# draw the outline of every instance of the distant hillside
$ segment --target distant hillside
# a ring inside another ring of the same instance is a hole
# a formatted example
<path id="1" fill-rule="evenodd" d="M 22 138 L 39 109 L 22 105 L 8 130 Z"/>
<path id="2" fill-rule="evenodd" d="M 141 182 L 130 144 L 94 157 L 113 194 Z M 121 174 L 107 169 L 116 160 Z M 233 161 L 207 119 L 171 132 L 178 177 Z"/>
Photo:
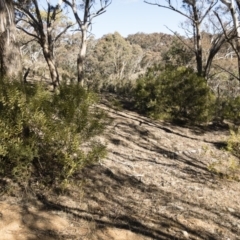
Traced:
<path id="1" fill-rule="evenodd" d="M 169 34 L 159 33 L 146 34 L 144 33 L 135 33 L 137 34 L 132 34 L 127 37 L 126 40 L 133 44 L 137 44 L 140 45 L 143 50 L 148 50 L 156 52 L 162 52 L 168 48 L 169 48 L 175 36 Z"/>

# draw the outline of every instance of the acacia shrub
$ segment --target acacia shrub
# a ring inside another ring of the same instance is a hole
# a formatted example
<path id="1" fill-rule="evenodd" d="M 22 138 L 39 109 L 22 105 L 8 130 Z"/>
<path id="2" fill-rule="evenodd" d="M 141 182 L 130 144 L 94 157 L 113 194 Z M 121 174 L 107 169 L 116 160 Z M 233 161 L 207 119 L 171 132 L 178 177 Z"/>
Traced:
<path id="1" fill-rule="evenodd" d="M 228 151 L 229 151 L 237 157 L 240 158 L 240 128 L 238 127 L 239 128 L 231 129 L 230 131 L 230 135 L 231 133 L 229 140 L 228 138 L 227 147 Z"/>
<path id="2" fill-rule="evenodd" d="M 223 121 L 225 119 L 229 121 L 231 121 L 235 124 L 239 124 L 240 122 L 240 96 L 235 97 L 231 97 L 227 96 L 229 97 L 223 97 L 219 100 L 220 104 L 218 102 L 217 108 L 218 106 L 217 118 L 219 118 Z M 220 108 L 219 106 L 220 105 Z"/>
<path id="3" fill-rule="evenodd" d="M 53 186 L 65 184 L 73 180 L 74 174 L 80 169 L 104 156 L 106 152 L 105 146 L 93 140 L 95 136 L 103 132 L 105 124 L 107 120 L 105 113 L 96 107 L 97 98 L 95 94 L 88 92 L 76 84 L 72 85 L 61 85 L 57 91 L 53 93 L 46 91 L 42 85 L 38 84 L 31 85 L 3 80 L 0 83 L 0 177 L 5 178 L 9 178 L 18 182 L 27 184 L 37 182 L 39 186 Z"/>
<path id="4" fill-rule="evenodd" d="M 197 75 L 191 68 L 182 67 L 166 66 L 164 69 L 159 66 L 155 66 L 152 68 L 148 69 L 147 73 L 137 79 L 137 82 L 134 95 L 136 108 L 142 113 L 155 118 L 160 118 L 172 120 L 182 120 L 197 123 L 205 122 L 211 120 L 212 116 L 212 108 L 214 101 L 214 96 L 207 84 L 205 79 Z"/>

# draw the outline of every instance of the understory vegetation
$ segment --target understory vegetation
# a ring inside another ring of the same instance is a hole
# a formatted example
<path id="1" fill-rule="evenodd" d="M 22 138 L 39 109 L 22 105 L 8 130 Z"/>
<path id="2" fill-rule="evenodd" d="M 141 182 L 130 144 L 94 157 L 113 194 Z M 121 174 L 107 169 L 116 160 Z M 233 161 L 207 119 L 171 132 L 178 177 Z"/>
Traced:
<path id="1" fill-rule="evenodd" d="M 148 31 L 165 23 L 152 20 L 152 24 L 142 24 L 143 17 L 136 18 L 134 14 L 141 14 L 139 1 L 85 0 L 0 0 L 0 208 L 10 208 L 5 211 L 0 210 L 0 239 L 17 239 L 21 235 L 25 239 L 125 239 L 236 239 L 240 234 L 240 184 L 240 33 L 239 29 L 240 9 L 240 0 L 163 1 L 153 0 L 142 0 L 147 5 L 153 5 L 180 15 L 184 20 L 180 24 L 181 34 L 170 29 L 170 34 L 160 32 L 147 34 L 140 32 L 123 37 L 119 32 L 107 33 L 97 40 L 92 30 L 97 27 L 95 18 L 115 8 L 120 15 L 108 15 L 113 19 L 118 16 L 131 20 L 123 29 L 129 32 L 132 23 L 143 31 L 146 25 Z M 107 24 L 101 28 L 106 31 L 111 24 Z M 114 8 L 108 8 L 113 2 Z"/>
<path id="2" fill-rule="evenodd" d="M 121 102 L 128 101 L 128 107 L 144 115 L 157 120 L 162 120 L 175 123 L 196 126 L 206 126 L 212 124 L 221 127 L 229 126 L 231 135 L 229 139 L 226 143 L 227 148 L 223 149 L 229 151 L 236 156 L 240 158 L 240 132 L 239 128 L 240 114 L 240 97 L 237 89 L 239 84 L 233 79 L 228 89 L 212 88 L 206 79 L 198 75 L 193 68 L 170 64 L 162 65 L 157 64 L 147 69 L 146 73 L 142 74 L 134 81 L 129 81 L 124 84 L 116 80 L 112 81 L 108 88 L 104 87 L 101 91 L 114 93 L 115 97 L 111 103 L 113 108 L 121 109 Z M 234 89 L 237 91 L 232 94 L 229 89 Z"/>
<path id="3" fill-rule="evenodd" d="M 8 1 L 4 0 L 0 6 L 0 17 L 3 23 L 0 30 L 1 39 L 0 46 L 0 177 L 12 179 L 25 184 L 37 184 L 41 186 L 64 186 L 73 181 L 75 174 L 82 168 L 104 157 L 106 153 L 105 146 L 95 140 L 104 130 L 105 124 L 109 121 L 105 113 L 97 107 L 98 97 L 106 93 L 114 95 L 112 106 L 120 109 L 122 101 L 139 113 L 154 119 L 201 127 L 210 124 L 234 126 L 227 147 L 235 156 L 240 156 L 239 144 L 240 140 L 238 128 L 240 121 L 240 45 L 238 33 L 234 21 L 225 29 L 225 16 L 233 20 L 239 18 L 233 14 L 228 3 L 224 12 L 214 10 L 215 2 L 203 1 L 183 2 L 181 11 L 168 4 L 159 6 L 179 13 L 188 19 L 182 26 L 187 35 L 156 33 L 149 34 L 141 33 L 132 34 L 125 38 L 118 32 L 107 34 L 96 40 L 90 32 L 93 18 L 103 14 L 112 2 L 107 0 L 98 5 L 95 1 L 80 1 L 78 10 L 75 1 L 61 1 L 52 5 L 47 0 L 46 8 L 42 8 L 40 1 L 24 0 Z M 52 92 L 45 88 L 50 82 L 54 88 Z M 68 13 L 72 8 L 75 20 Z M 239 3 L 235 7 L 239 10 Z"/>
<path id="4" fill-rule="evenodd" d="M 10 81 L 7 79 L 2 79 L 0 85 L 0 176 L 18 182 L 26 187 L 32 184 L 38 184 L 38 187 L 66 186 L 72 180 L 75 173 L 86 165 L 97 161 L 105 156 L 106 150 L 104 145 L 94 140 L 95 136 L 103 132 L 107 119 L 104 112 L 95 107 L 97 100 L 96 94 L 85 90 L 77 84 L 67 85 L 63 84 L 54 92 L 47 91 L 42 84 L 27 84 L 16 81 Z"/>
<path id="5" fill-rule="evenodd" d="M 25 188 L 37 185 L 38 189 L 58 187 L 65 188 L 72 184 L 77 184 L 75 176 L 83 167 L 98 161 L 106 156 L 106 146 L 93 139 L 103 132 L 106 124 L 109 120 L 106 114 L 97 105 L 99 96 L 104 93 L 114 93 L 114 97 L 111 103 L 113 108 L 117 106 L 121 108 L 122 99 L 138 112 L 151 118 L 189 125 L 207 125 L 211 123 L 222 124 L 228 122 L 232 127 L 231 136 L 226 144 L 227 150 L 236 156 L 240 157 L 239 143 L 240 135 L 238 127 L 239 117 L 239 97 L 233 97 L 217 94 L 209 85 L 205 78 L 198 75 L 191 67 L 168 65 L 156 65 L 151 67 L 134 81 L 130 81 L 125 84 L 119 85 L 119 81 L 111 82 L 111 87 L 95 88 L 88 90 L 73 82 L 67 84 L 63 81 L 54 91 L 49 91 L 44 83 L 13 81 L 2 77 L 0 84 L 0 175 L 1 179 L 10 179 L 20 184 Z"/>
<path id="6" fill-rule="evenodd" d="M 135 91 L 135 100 L 137 109 L 142 113 L 155 118 L 161 118 L 171 120 L 185 120 L 196 123 L 208 122 L 212 117 L 213 113 L 212 113 L 214 98 L 214 96 L 207 84 L 205 79 L 197 75 L 191 68 L 168 66 L 162 70 L 160 66 L 156 66 L 147 70 L 147 73 L 139 78 L 137 80 Z"/>

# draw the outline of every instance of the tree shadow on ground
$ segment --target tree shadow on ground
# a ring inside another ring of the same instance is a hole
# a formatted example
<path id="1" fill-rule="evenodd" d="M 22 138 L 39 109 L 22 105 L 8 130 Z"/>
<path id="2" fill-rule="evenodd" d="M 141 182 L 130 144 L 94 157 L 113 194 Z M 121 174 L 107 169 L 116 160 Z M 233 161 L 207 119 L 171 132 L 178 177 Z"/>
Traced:
<path id="1" fill-rule="evenodd" d="M 90 166 L 79 173 L 79 180 L 89 179 L 84 186 L 84 190 L 85 194 L 84 198 L 88 205 L 86 210 L 80 204 L 79 208 L 73 208 L 63 205 L 55 203 L 43 195 L 38 195 L 39 201 L 43 203 L 48 209 L 53 210 L 65 211 L 76 219 L 83 219 L 96 222 L 97 229 L 108 228 L 108 227 L 129 230 L 135 233 L 154 239 L 186 239 L 183 234 L 185 230 L 193 239 L 220 239 L 210 232 L 199 229 L 194 229 L 194 226 L 185 225 L 182 221 L 178 220 L 178 215 L 181 215 L 178 208 L 170 205 L 170 199 L 174 198 L 177 201 L 183 201 L 166 190 L 160 188 L 155 185 L 147 185 L 140 181 L 134 177 L 118 172 L 115 173 L 109 169 L 102 166 Z M 198 216 L 197 217 L 204 220 L 206 216 L 195 212 Z"/>
<path id="2" fill-rule="evenodd" d="M 136 121 L 140 124 L 127 123 L 121 122 L 121 125 L 125 125 L 130 127 L 133 129 L 137 130 L 142 135 L 148 134 L 146 133 L 148 132 L 139 130 L 140 126 L 149 126 L 164 131 L 164 132 L 185 138 L 193 140 L 199 141 L 202 139 L 198 138 L 189 136 L 185 134 L 179 132 L 179 128 L 177 132 L 173 130 L 173 126 L 171 122 L 158 122 L 150 119 L 143 116 L 137 116 L 132 113 L 128 113 L 128 115 L 124 114 L 120 112 L 115 112 L 112 109 L 108 111 L 113 111 L 116 116 L 122 117 L 128 120 L 135 121 Z M 189 126 L 175 125 L 175 127 L 190 130 L 192 133 L 200 136 L 207 132 L 221 132 L 229 133 L 229 127 L 217 128 L 211 126 L 213 125 L 205 126 Z M 214 145 L 217 149 L 224 148 L 228 145 L 225 141 L 213 141 L 201 140 L 206 143 L 209 143 Z M 115 119 L 110 117 L 111 120 Z"/>
<path id="3" fill-rule="evenodd" d="M 148 139 L 155 140 L 154 132 L 160 130 L 177 137 L 199 141 L 197 137 L 189 137 L 178 131 L 174 131 L 168 127 L 153 122 L 144 118 L 116 112 L 115 116 L 122 117 L 115 125 L 119 130 L 107 135 L 109 142 L 115 146 L 115 150 L 109 150 L 110 157 L 105 160 L 111 161 L 111 165 L 92 165 L 84 169 L 75 176 L 77 181 L 84 182 L 83 186 L 84 196 L 80 199 L 76 197 L 74 188 L 68 191 L 68 200 L 77 202 L 77 206 L 72 207 L 68 202 L 59 202 L 57 189 L 53 197 L 43 193 L 37 195 L 40 211 L 47 211 L 51 210 L 65 212 L 76 222 L 83 220 L 96 223 L 95 231 L 110 228 L 127 230 L 149 239 L 177 239 L 184 240 L 189 234 L 189 239 L 204 239 L 211 240 L 223 239 L 219 232 L 213 231 L 205 225 L 210 225 L 227 231 L 235 236 L 239 233 L 235 228 L 228 225 L 230 217 L 239 219 L 238 212 L 230 213 L 222 206 L 211 206 L 204 200 L 198 202 L 192 197 L 187 185 L 183 193 L 170 180 L 183 184 L 184 182 L 195 187 L 195 182 L 197 187 L 218 188 L 217 183 L 213 181 L 215 174 L 210 171 L 204 162 L 192 154 L 185 153 L 179 154 L 167 147 L 161 146 L 157 141 L 153 142 Z M 50 226 L 45 224 L 44 230 L 28 240 L 43 239 L 47 234 L 54 239 L 76 239 L 75 236 L 61 235 L 53 230 L 48 230 Z M 124 162 L 131 164 L 133 168 L 146 168 L 149 176 L 141 178 L 132 175 L 132 171 L 127 168 L 121 167 Z M 36 220 L 39 216 L 31 212 L 33 220 L 26 223 L 30 231 L 36 232 Z M 170 176 L 167 183 L 161 179 L 166 172 Z M 23 210 L 23 214 L 30 214 L 30 210 L 26 206 Z M 149 131 L 144 125 L 153 127 L 155 131 Z M 133 157 L 131 147 L 137 149 Z M 156 176 L 152 176 L 156 171 L 160 171 Z M 200 190 L 193 193 L 201 195 Z M 115 159 L 119 162 L 114 165 Z M 219 143 L 213 142 L 206 143 L 217 144 Z M 124 150 L 119 150 L 122 146 Z M 134 139 L 136 135 L 138 140 Z"/>
<path id="4" fill-rule="evenodd" d="M 202 175 L 206 175 L 209 177 L 213 177 L 213 174 L 204 163 L 193 157 L 189 154 L 183 153 L 185 154 L 179 154 L 174 151 L 168 149 L 164 147 L 158 146 L 161 144 L 149 142 L 149 137 L 153 139 L 152 133 L 147 133 L 148 137 L 142 136 L 142 131 L 138 131 L 138 133 L 141 137 L 141 140 L 135 142 L 131 137 L 134 133 L 136 136 L 136 129 L 134 126 L 128 125 L 128 132 L 130 136 L 129 138 L 122 134 L 115 132 L 114 137 L 109 139 L 112 143 L 118 146 L 121 145 L 128 146 L 131 142 L 131 147 L 137 149 L 139 153 L 148 153 L 147 156 L 149 157 L 142 157 L 142 154 L 139 154 L 130 160 L 133 162 L 142 161 L 148 162 L 152 162 L 156 164 L 164 164 L 160 161 L 153 160 L 153 159 L 149 153 L 157 154 L 165 157 L 169 159 L 169 163 L 175 163 L 180 162 L 184 164 L 186 169 L 190 169 L 190 170 L 194 168 L 195 173 L 197 169 L 197 172 Z M 126 153 L 119 153 L 116 151 L 113 153 L 117 156 L 127 159 L 132 158 Z"/>
<path id="5" fill-rule="evenodd" d="M 134 103 L 131 98 L 127 97 L 120 97 L 116 94 L 111 94 L 104 100 L 106 101 L 102 101 L 102 104 L 108 107 L 110 111 L 114 111 L 114 109 L 111 104 L 111 103 L 108 102 L 109 99 L 113 100 L 114 99 L 118 99 L 123 109 L 128 110 L 130 114 L 129 113 L 129 118 L 135 120 L 136 120 L 136 114 L 139 114 L 137 118 L 138 119 L 140 124 L 157 124 L 155 125 L 165 130 L 174 133 L 173 131 L 168 128 L 163 126 L 169 126 L 172 130 L 174 127 L 179 127 L 186 128 L 190 130 L 195 134 L 202 135 L 206 132 L 222 132 L 229 131 L 230 127 L 228 123 L 222 122 L 211 122 L 207 124 L 190 124 L 190 122 L 186 120 L 184 121 L 178 119 L 170 121 L 163 121 L 161 125 L 158 124 L 158 121 L 154 121 L 153 119 L 149 119 L 146 115 L 142 114 L 134 107 Z M 119 116 L 123 116 L 121 112 L 119 112 Z"/>

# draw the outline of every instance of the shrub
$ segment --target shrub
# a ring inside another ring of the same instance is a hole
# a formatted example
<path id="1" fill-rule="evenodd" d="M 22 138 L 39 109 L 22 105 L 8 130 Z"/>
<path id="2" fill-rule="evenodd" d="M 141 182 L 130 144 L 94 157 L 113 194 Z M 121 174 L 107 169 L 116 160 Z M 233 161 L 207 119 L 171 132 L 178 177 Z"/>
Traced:
<path id="1" fill-rule="evenodd" d="M 139 111 L 155 118 L 166 118 L 174 120 L 187 120 L 193 122 L 202 122 L 209 121 L 212 115 L 212 110 L 213 96 L 204 78 L 198 76 L 192 69 L 184 67 L 178 67 L 168 66 L 164 69 L 158 66 L 156 66 L 148 70 L 146 74 L 138 79 L 135 91 L 135 96 L 136 106 Z"/>
<path id="2" fill-rule="evenodd" d="M 236 96 L 238 97 L 227 97 L 219 99 L 216 108 L 217 108 L 217 112 L 216 117 L 220 118 L 223 121 L 225 119 L 229 120 L 236 124 L 239 124 L 240 120 L 240 96 Z"/>
<path id="3" fill-rule="evenodd" d="M 98 135 L 104 130 L 104 126 L 106 122 L 106 117 L 104 113 L 94 106 L 97 100 L 96 95 L 83 89 L 77 85 L 62 85 L 55 94 L 45 90 L 43 86 L 37 84 L 32 85 L 6 81 L 2 80 L 0 84 L 0 176 L 10 178 L 22 183 L 37 182 L 43 186 L 51 186 L 65 183 L 71 180 L 76 172 L 87 164 L 94 162 L 103 157 L 106 153 L 105 146 L 97 142 L 92 140 L 94 136 Z"/>
<path id="4" fill-rule="evenodd" d="M 229 139 L 228 138 L 228 143 L 227 148 L 230 152 L 239 158 L 240 158 L 240 128 L 236 128 L 238 129 L 234 129 L 230 131 L 231 135 Z"/>

